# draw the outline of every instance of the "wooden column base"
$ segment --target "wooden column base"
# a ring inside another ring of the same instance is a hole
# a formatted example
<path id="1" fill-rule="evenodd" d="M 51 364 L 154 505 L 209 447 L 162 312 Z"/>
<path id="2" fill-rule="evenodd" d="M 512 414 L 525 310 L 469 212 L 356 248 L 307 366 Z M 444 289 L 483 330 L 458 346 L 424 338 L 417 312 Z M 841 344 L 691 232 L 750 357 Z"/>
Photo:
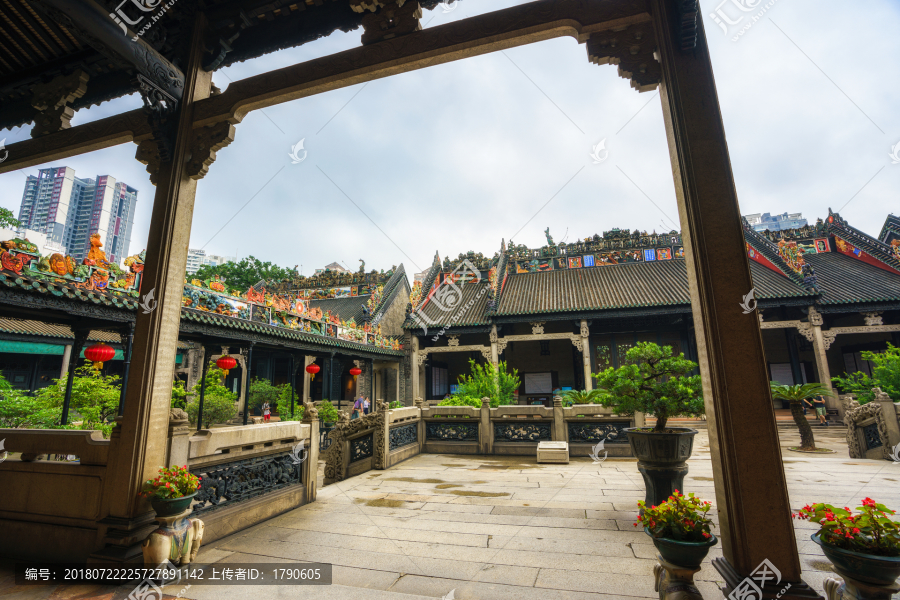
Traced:
<path id="1" fill-rule="evenodd" d="M 900 592 L 900 585 L 895 581 L 893 585 L 886 587 L 877 587 L 854 579 L 841 572 L 838 573 L 844 578 L 828 578 L 823 581 L 827 600 L 891 600 L 894 594 Z"/>
<path id="2" fill-rule="evenodd" d="M 694 584 L 693 577 L 701 568 L 692 569 L 679 566 L 666 561 L 658 555 L 658 564 L 654 565 L 655 589 L 659 594 L 659 600 L 703 600 L 702 595 Z"/>
<path id="3" fill-rule="evenodd" d="M 819 600 L 825 600 L 822 596 L 807 584 L 801 580 L 796 582 L 781 581 L 777 583 L 769 582 L 762 588 L 763 594 L 761 600 L 808 600 L 812 599 Z M 737 588 L 741 585 L 745 578 L 741 576 L 725 558 L 716 558 L 711 561 L 713 566 L 725 580 L 725 587 L 721 589 L 726 599 Z"/>

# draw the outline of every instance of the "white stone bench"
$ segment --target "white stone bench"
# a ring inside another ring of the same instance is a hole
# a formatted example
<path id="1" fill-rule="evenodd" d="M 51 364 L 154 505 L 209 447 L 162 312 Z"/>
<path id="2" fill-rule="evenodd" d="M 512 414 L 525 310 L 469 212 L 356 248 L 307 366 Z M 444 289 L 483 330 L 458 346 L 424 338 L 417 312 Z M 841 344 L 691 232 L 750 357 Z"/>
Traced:
<path id="1" fill-rule="evenodd" d="M 564 441 L 542 441 L 538 443 L 537 454 L 537 463 L 556 463 L 569 464 L 569 454 L 568 443 Z"/>

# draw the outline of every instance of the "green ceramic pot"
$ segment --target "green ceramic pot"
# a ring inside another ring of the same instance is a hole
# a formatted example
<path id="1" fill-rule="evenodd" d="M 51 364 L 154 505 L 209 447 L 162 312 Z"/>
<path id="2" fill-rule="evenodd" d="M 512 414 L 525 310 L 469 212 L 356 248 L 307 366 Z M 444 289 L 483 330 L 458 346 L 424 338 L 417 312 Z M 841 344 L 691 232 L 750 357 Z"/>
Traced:
<path id="1" fill-rule="evenodd" d="M 900 575 L 900 557 L 891 557 L 871 555 L 833 547 L 824 543 L 816 533 L 810 538 L 821 547 L 825 555 L 833 564 L 836 571 L 845 573 L 852 578 L 875 586 L 886 587 L 894 583 Z"/>
<path id="2" fill-rule="evenodd" d="M 710 539 L 703 542 L 690 542 L 666 538 L 658 538 L 651 535 L 650 530 L 645 527 L 644 531 L 649 535 L 662 558 L 672 564 L 686 568 L 693 569 L 700 568 L 701 563 L 707 555 L 710 548 L 716 544 L 718 540 L 712 533 Z"/>
<path id="3" fill-rule="evenodd" d="M 186 510 L 191 504 L 197 492 L 190 495 L 171 499 L 151 499 L 151 505 L 158 517 L 166 517 L 178 515 Z"/>

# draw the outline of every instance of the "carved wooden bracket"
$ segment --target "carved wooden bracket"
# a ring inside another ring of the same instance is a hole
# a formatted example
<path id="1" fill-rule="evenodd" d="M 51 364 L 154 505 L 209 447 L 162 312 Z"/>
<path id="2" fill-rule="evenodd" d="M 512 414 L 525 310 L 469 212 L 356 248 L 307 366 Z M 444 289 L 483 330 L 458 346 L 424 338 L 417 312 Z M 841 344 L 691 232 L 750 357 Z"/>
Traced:
<path id="1" fill-rule="evenodd" d="M 156 140 L 151 138 L 142 141 L 138 146 L 135 156 L 136 160 L 148 166 L 146 169 L 150 176 L 150 182 L 155 186 L 157 183 L 161 159 L 158 146 Z"/>
<path id="2" fill-rule="evenodd" d="M 651 23 L 641 23 L 594 34 L 587 41 L 587 51 L 590 62 L 600 65 L 610 64 L 618 65 L 618 73 L 621 77 L 631 80 L 631 86 L 641 92 L 655 90 L 661 80 L 661 66 L 654 56 L 657 49 L 656 37 Z"/>
<path id="3" fill-rule="evenodd" d="M 377 42 L 408 34 L 422 29 L 420 21 L 422 14 L 422 10 L 417 0 L 351 0 L 350 5 L 355 12 L 361 12 L 371 11 L 363 17 L 362 22 L 364 32 L 361 39 L 363 45 Z"/>
<path id="4" fill-rule="evenodd" d="M 36 85 L 32 90 L 32 96 L 31 105 L 40 112 L 35 117 L 35 125 L 31 134 L 34 138 L 70 128 L 74 110 L 71 106 L 72 102 L 86 93 L 89 74 L 79 69 L 68 75 L 56 77 L 48 83 Z"/>
<path id="5" fill-rule="evenodd" d="M 207 174 L 209 166 L 215 161 L 217 151 L 231 143 L 235 136 L 235 126 L 228 122 L 221 122 L 213 125 L 197 129 L 192 132 L 194 137 L 191 144 L 191 156 L 186 166 L 186 174 L 193 179 L 201 179 Z"/>

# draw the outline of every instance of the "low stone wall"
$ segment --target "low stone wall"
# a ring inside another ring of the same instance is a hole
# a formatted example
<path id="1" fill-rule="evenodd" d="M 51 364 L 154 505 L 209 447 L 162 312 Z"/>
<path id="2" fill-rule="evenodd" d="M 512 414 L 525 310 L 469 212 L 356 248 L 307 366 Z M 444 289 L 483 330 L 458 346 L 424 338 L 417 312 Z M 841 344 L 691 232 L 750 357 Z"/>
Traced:
<path id="1" fill-rule="evenodd" d="M 0 487 L 3 497 L 0 507 L 0 554 L 22 560 L 83 562 L 97 547 L 100 525 L 102 492 L 106 478 L 110 442 L 97 431 L 0 429 L 0 440 L 4 440 L 5 450 L 22 456 L 6 458 L 0 471 Z M 51 454 L 74 456 L 79 460 L 62 462 L 44 459 Z"/>
<path id="2" fill-rule="evenodd" d="M 168 465 L 187 465 L 191 473 L 201 477 L 201 487 L 192 506 L 192 516 L 201 518 L 205 524 L 204 543 L 210 542 L 315 500 L 318 457 L 318 419 L 314 416 L 304 421 L 285 421 L 192 431 L 183 419 L 170 420 Z"/>

